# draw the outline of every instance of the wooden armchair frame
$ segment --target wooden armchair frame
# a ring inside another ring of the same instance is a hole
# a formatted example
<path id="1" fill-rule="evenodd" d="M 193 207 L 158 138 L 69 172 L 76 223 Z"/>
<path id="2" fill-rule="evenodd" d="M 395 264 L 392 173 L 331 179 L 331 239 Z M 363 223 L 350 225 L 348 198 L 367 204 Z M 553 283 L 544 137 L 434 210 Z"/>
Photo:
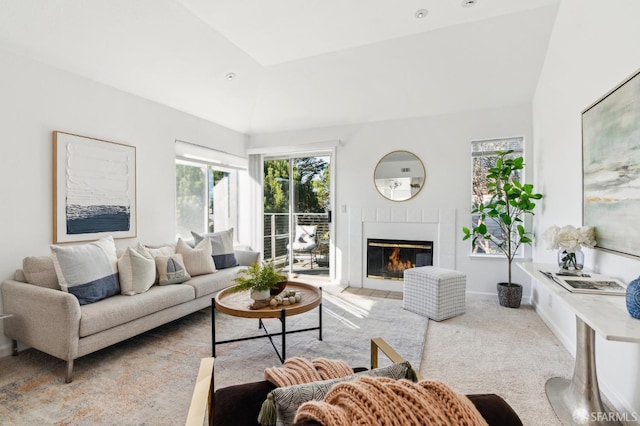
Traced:
<path id="1" fill-rule="evenodd" d="M 201 359 L 197 378 L 193 393 L 185 426 L 195 426 L 212 425 L 213 414 L 210 410 L 214 389 L 214 357 L 209 357 Z"/>
<path id="2" fill-rule="evenodd" d="M 196 426 L 211 425 L 213 420 L 213 414 L 210 410 L 214 389 L 214 358 L 208 357 L 201 360 L 197 378 L 193 393 L 189 410 L 186 422 L 186 426 Z M 372 369 L 378 367 L 379 353 L 380 351 L 390 360 L 394 363 L 399 363 L 407 361 L 400 355 L 382 338 L 373 338 L 371 341 L 371 351 L 370 360 Z M 418 380 L 422 380 L 420 373 L 416 371 Z"/>

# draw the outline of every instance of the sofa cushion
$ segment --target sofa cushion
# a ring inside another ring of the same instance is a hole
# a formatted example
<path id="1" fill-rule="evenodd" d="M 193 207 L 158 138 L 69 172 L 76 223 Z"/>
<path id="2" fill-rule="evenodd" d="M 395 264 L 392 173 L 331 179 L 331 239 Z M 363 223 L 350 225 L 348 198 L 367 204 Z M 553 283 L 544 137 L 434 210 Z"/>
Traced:
<path id="1" fill-rule="evenodd" d="M 169 256 L 158 256 L 154 258 L 156 265 L 158 276 L 158 284 L 162 285 L 179 284 L 185 282 L 191 278 L 187 271 L 181 254 L 177 253 Z"/>
<path id="2" fill-rule="evenodd" d="M 188 281 L 183 284 L 191 286 L 195 289 L 196 297 L 200 297 L 211 294 L 235 284 L 234 279 L 236 278 L 239 271 L 247 268 L 242 266 L 230 268 L 219 270 L 212 274 L 209 274 L 193 277 Z"/>
<path id="3" fill-rule="evenodd" d="M 98 303 L 81 306 L 80 337 L 84 337 L 131 321 L 173 306 L 193 300 L 195 296 L 193 288 L 189 286 L 176 285 L 178 286 L 153 286 L 147 292 L 139 294 L 134 297 L 119 295 L 103 300 Z"/>
<path id="4" fill-rule="evenodd" d="M 14 280 L 22 283 L 26 283 L 28 282 L 25 276 L 24 271 L 23 269 L 17 269 L 14 274 L 13 278 Z"/>
<path id="5" fill-rule="evenodd" d="M 154 284 L 156 277 L 156 266 L 153 258 L 142 244 L 138 243 L 136 247 L 128 247 L 118 260 L 118 271 L 120 283 L 121 294 L 129 295 L 133 295 L 145 292 Z"/>
<path id="6" fill-rule="evenodd" d="M 216 270 L 212 254 L 212 244 L 208 236 L 192 247 L 186 242 L 179 237 L 176 247 L 176 252 L 182 255 L 186 269 L 191 277 L 215 272 Z"/>
<path id="7" fill-rule="evenodd" d="M 52 255 L 42 256 L 25 257 L 23 260 L 23 272 L 27 282 L 39 286 L 53 289 L 60 290 L 60 286 L 58 280 L 55 269 Z"/>
<path id="8" fill-rule="evenodd" d="M 227 268 L 237 266 L 238 264 L 234 251 L 233 243 L 234 227 L 227 230 L 202 235 L 192 231 L 191 232 L 197 244 L 206 237 L 211 238 L 212 253 L 215 265 L 218 270 Z"/>
<path id="9" fill-rule="evenodd" d="M 110 236 L 91 243 L 65 246 L 57 245 L 50 245 L 54 256 L 54 265 L 59 283 L 62 290 L 75 295 L 81 305 L 92 303 L 117 294 L 120 292 L 115 244 L 113 238 Z"/>

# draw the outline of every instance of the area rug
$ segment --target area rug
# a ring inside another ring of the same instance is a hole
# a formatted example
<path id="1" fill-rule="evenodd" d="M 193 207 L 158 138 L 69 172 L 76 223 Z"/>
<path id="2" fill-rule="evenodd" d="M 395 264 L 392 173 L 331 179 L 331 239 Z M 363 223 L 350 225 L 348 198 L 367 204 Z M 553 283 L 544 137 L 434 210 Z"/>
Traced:
<path id="1" fill-rule="evenodd" d="M 211 309 L 206 309 L 118 344 L 76 360 L 73 383 L 64 384 L 65 362 L 32 349 L 21 352 L 19 356 L 0 358 L 0 417 L 2 425 L 184 425 L 201 357 L 211 356 Z M 319 342 L 317 330 L 287 335 L 287 356 L 340 358 L 355 366 L 369 366 L 370 338 L 382 337 L 419 369 L 428 319 L 402 309 L 400 300 L 363 296 L 341 292 L 341 287 L 325 287 L 323 309 L 323 340 Z M 215 388 L 261 379 L 265 368 L 280 364 L 268 338 L 218 345 L 215 366 Z M 257 320 L 236 318 L 217 312 L 217 339 L 222 340 L 258 334 Z M 312 327 L 317 324 L 318 317 L 316 309 L 307 313 L 288 318 L 287 324 L 291 329 Z M 267 326 L 276 332 L 279 327 L 279 320 L 269 320 Z"/>
<path id="2" fill-rule="evenodd" d="M 419 370 L 427 324 L 427 318 L 402 309 L 402 301 L 344 293 L 337 293 L 335 288 L 323 291 L 323 340 L 319 342 L 319 331 L 310 331 L 286 335 L 286 357 L 302 356 L 312 358 L 324 357 L 342 359 L 352 366 L 370 367 L 370 339 L 380 336 Z M 265 366 L 279 365 L 279 360 L 273 348 L 267 339 L 218 344 L 215 365 L 215 388 L 262 379 Z M 237 318 L 221 314 L 216 316 L 217 341 L 260 334 L 257 320 Z M 317 309 L 307 313 L 287 318 L 287 329 L 292 330 L 318 326 Z M 268 329 L 272 332 L 280 331 L 279 319 L 265 320 Z M 281 337 L 273 337 L 276 348 L 281 349 Z M 380 356 L 380 366 L 385 365 L 389 361 Z"/>

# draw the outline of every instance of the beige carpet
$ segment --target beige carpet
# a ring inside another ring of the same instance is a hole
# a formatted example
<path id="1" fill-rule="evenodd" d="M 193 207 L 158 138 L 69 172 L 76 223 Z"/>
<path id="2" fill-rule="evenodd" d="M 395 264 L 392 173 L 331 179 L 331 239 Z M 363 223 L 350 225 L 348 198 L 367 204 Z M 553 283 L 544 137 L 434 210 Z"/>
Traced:
<path id="1" fill-rule="evenodd" d="M 573 360 L 529 306 L 514 310 L 499 307 L 494 299 L 468 297 L 466 314 L 443 322 L 428 321 L 424 317 L 402 310 L 401 301 L 344 293 L 334 288 L 325 288 L 324 319 L 324 340 L 319 342 L 315 331 L 288 335 L 288 356 L 325 357 L 345 358 L 351 365 L 367 366 L 369 361 L 369 338 L 379 336 L 384 338 L 415 365 L 422 363 L 420 370 L 425 377 L 439 379 L 462 393 L 496 393 L 504 397 L 520 415 L 526 425 L 558 425 L 544 394 L 544 382 L 553 375 L 569 376 Z M 63 384 L 65 363 L 36 350 L 26 350 L 17 357 L 0 358 L 0 425 L 177 425 L 184 424 L 200 358 L 210 356 L 210 309 L 205 309 L 182 319 L 76 361 L 75 378 L 71 384 Z M 216 363 L 216 387 L 261 379 L 263 368 L 278 364 L 278 360 L 266 338 L 218 346 Z M 257 321 L 233 318 L 219 313 L 218 335 L 220 339 L 257 333 Z M 317 313 L 313 311 L 290 319 L 289 325 L 297 328 L 317 324 Z M 422 351 L 426 331 L 427 342 Z M 277 322 L 269 327 L 278 328 Z"/>
<path id="2" fill-rule="evenodd" d="M 430 321 L 427 333 L 427 341 L 422 361 L 421 372 L 425 377 L 443 381 L 459 392 L 466 393 L 495 393 L 503 397 L 519 415 L 525 425 L 540 426 L 561 425 L 546 398 L 545 385 L 548 378 L 558 376 L 570 378 L 573 368 L 573 358 L 535 312 L 530 305 L 523 305 L 518 309 L 510 309 L 499 306 L 497 298 L 468 295 L 466 314 L 441 322 Z"/>

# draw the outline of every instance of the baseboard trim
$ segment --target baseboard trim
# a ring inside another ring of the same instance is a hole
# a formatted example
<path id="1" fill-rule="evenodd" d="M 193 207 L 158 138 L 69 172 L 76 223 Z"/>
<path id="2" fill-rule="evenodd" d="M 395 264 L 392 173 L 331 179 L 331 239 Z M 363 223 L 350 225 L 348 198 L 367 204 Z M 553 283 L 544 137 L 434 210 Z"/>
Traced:
<path id="1" fill-rule="evenodd" d="M 484 292 L 472 291 L 468 291 L 465 293 L 469 294 L 487 299 L 493 299 L 497 301 L 497 297 L 498 299 L 497 293 L 493 292 Z M 523 304 L 531 304 L 531 297 L 529 296 L 523 296 L 521 302 Z"/>
<path id="2" fill-rule="evenodd" d="M 8 356 L 11 356 L 12 352 L 12 345 L 13 344 L 10 343 L 0 346 L 0 358 Z"/>
<path id="3" fill-rule="evenodd" d="M 537 303 L 533 302 L 532 305 L 534 309 L 538 315 L 552 332 L 560 341 L 563 345 L 570 353 L 575 359 L 576 342 L 571 338 L 565 334 L 562 330 L 546 313 Z"/>

